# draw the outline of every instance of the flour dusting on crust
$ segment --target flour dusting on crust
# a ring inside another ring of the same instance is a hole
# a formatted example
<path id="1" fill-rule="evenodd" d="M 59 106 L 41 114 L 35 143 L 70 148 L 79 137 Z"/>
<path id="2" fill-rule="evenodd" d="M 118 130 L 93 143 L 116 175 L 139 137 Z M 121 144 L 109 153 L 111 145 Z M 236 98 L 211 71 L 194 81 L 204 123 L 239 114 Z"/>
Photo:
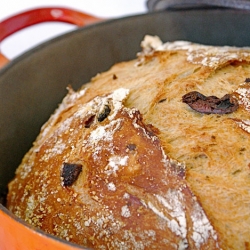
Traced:
<path id="1" fill-rule="evenodd" d="M 182 50 L 186 51 L 188 61 L 195 64 L 200 64 L 204 66 L 212 67 L 216 68 L 217 66 L 228 62 L 229 61 L 238 60 L 243 61 L 250 58 L 250 47 L 241 48 L 226 46 L 217 47 L 213 46 L 205 45 L 198 44 L 186 41 L 179 41 L 169 42 L 163 43 L 159 37 L 146 35 L 144 39 L 141 44 L 143 51 L 141 55 L 152 53 L 154 51 L 173 51 Z"/>
<path id="2" fill-rule="evenodd" d="M 32 169 L 26 161 L 22 170 L 27 172 L 21 175 L 22 180 L 36 174 L 39 168 L 46 165 L 43 174 L 37 176 L 34 182 L 25 187 L 26 192 L 15 195 L 21 199 L 19 206 L 11 207 L 21 217 L 22 211 L 21 206 L 27 205 L 24 214 L 24 219 L 33 225 L 45 230 L 67 240 L 79 243 L 80 238 L 86 246 L 93 247 L 98 243 L 102 247 L 109 246 L 109 249 L 144 249 L 156 247 L 174 249 L 199 249 L 203 247 L 211 246 L 218 249 L 217 235 L 197 200 L 187 185 L 184 176 L 180 172 L 178 165 L 165 154 L 160 141 L 151 126 L 145 124 L 138 109 L 125 107 L 124 102 L 129 94 L 129 90 L 120 88 L 107 95 L 99 96 L 84 104 L 79 103 L 76 109 L 67 116 L 61 118 L 59 127 L 56 121 L 71 105 L 69 100 L 72 96 L 65 99 L 65 103 L 57 111 L 55 117 L 51 120 L 55 127 L 52 131 L 46 132 L 47 137 L 32 154 L 35 159 Z M 72 166 L 76 165 L 81 168 L 80 174 L 74 179 L 70 186 L 61 186 L 61 176 L 62 166 L 66 164 Z M 53 231 L 46 227 L 51 220 L 50 216 L 61 219 L 62 223 L 54 225 Z M 74 218 L 68 217 L 71 212 L 79 219 Z M 19 184 L 14 180 L 11 185 Z M 50 181 L 53 176 L 53 186 Z"/>

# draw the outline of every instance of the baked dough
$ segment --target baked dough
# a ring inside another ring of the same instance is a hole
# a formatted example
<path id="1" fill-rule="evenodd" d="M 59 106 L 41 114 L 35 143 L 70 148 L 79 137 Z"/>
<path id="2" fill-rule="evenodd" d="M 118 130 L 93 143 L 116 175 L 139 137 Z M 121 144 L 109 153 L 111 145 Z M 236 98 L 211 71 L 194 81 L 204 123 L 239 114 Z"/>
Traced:
<path id="1" fill-rule="evenodd" d="M 143 49 L 135 60 L 114 65 L 109 71 L 99 74 L 76 92 L 69 87 L 69 93 L 42 129 L 33 146 L 24 158 L 9 186 L 7 206 L 12 212 L 29 223 L 51 234 L 86 247 L 103 249 L 250 249 L 250 63 L 250 52 L 249 48 L 219 47 L 207 46 L 180 41 L 163 44 L 158 37 L 146 36 L 142 44 Z M 216 101 L 219 112 L 207 113 L 194 109 L 182 100 L 184 95 L 195 92 L 202 93 L 201 104 L 203 110 L 210 104 L 204 96 Z M 226 95 L 231 96 L 225 102 L 222 97 Z M 238 104 L 234 109 L 230 109 L 234 103 Z M 229 108 L 230 112 L 221 113 Z"/>

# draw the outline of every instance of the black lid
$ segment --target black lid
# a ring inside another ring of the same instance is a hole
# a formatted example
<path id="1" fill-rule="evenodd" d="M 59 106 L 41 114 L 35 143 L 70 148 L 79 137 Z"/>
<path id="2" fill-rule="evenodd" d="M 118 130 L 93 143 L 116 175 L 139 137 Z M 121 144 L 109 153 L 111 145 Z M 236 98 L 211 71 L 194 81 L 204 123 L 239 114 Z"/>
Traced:
<path id="1" fill-rule="evenodd" d="M 149 11 L 153 11 L 171 9 L 188 9 L 193 8 L 191 9 L 198 8 L 212 8 L 216 7 L 223 8 L 228 8 L 241 9 L 250 10 L 250 1 L 248 0 L 147 0 L 147 6 L 149 10 Z"/>

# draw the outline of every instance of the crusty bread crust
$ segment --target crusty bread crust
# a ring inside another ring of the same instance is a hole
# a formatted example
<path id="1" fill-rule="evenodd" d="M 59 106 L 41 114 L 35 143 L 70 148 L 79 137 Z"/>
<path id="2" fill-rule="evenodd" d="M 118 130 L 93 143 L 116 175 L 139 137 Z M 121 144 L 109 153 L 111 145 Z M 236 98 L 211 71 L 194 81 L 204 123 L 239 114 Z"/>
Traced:
<path id="1" fill-rule="evenodd" d="M 27 153 L 17 171 L 15 179 L 9 184 L 8 207 L 13 213 L 45 231 L 81 245 L 101 249 L 194 249 L 250 249 L 250 95 L 250 49 L 205 46 L 183 42 L 177 42 L 162 44 L 158 38 L 146 37 L 142 44 L 144 48 L 136 60 L 120 63 L 112 67 L 109 71 L 99 74 L 80 90 L 76 92 L 69 88 L 69 92 L 57 110 L 43 127 L 32 149 Z M 221 97 L 229 93 L 239 104 L 237 110 L 228 114 L 203 114 L 193 110 L 182 100 L 182 96 L 192 91 L 198 91 L 204 95 Z M 81 168 L 76 177 L 65 180 L 64 165 Z"/>

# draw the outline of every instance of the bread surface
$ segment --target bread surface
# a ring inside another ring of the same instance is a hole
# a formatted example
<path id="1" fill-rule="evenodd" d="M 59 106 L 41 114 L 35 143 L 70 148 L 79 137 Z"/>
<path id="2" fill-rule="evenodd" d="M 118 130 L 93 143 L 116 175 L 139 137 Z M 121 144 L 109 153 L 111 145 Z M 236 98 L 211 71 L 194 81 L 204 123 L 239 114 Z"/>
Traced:
<path id="1" fill-rule="evenodd" d="M 109 71 L 97 75 L 80 90 L 75 92 L 70 87 L 68 94 L 55 112 L 43 127 L 33 146 L 25 156 L 17 171 L 14 180 L 10 183 L 7 206 L 15 214 L 29 223 L 63 239 L 88 247 L 99 249 L 250 249 L 250 62 L 250 52 L 249 48 L 217 47 L 194 44 L 186 42 L 173 42 L 164 44 L 156 37 L 147 36 L 142 43 L 143 50 L 135 60 L 114 65 Z M 203 110 L 211 110 L 207 100 L 202 100 L 198 107 L 202 107 L 202 111 L 193 109 L 183 101 L 183 96 L 194 91 L 213 99 L 229 95 L 230 99 L 221 102 L 217 111 L 212 106 L 212 113 L 206 114 Z M 229 102 L 237 103 L 233 111 Z"/>

